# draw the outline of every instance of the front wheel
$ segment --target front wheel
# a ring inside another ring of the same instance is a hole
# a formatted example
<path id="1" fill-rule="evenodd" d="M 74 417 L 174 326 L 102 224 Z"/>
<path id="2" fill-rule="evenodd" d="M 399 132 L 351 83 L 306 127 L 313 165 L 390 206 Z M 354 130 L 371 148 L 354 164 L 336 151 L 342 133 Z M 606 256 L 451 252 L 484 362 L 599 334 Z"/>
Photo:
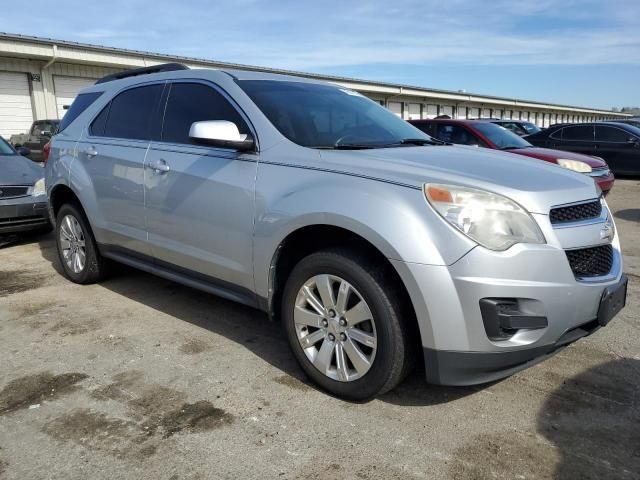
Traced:
<path id="1" fill-rule="evenodd" d="M 342 398 L 353 400 L 366 400 L 394 388 L 407 373 L 409 360 L 406 321 L 393 285 L 385 277 L 384 270 L 365 257 L 347 250 L 328 250 L 315 253 L 301 260 L 293 270 L 285 286 L 282 309 L 284 326 L 293 352 L 306 374 L 324 389 Z"/>

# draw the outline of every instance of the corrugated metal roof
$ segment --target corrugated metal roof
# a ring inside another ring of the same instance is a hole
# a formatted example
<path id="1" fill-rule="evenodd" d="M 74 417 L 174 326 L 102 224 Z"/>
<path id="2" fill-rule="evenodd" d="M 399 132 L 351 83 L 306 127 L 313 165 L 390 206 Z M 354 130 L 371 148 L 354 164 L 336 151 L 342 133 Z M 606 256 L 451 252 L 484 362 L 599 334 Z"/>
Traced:
<path id="1" fill-rule="evenodd" d="M 428 96 L 439 94 L 456 97 L 463 100 L 481 103 L 483 99 L 514 104 L 524 104 L 535 105 L 539 108 L 546 108 L 570 110 L 587 110 L 595 113 L 625 116 L 625 114 L 595 108 L 567 105 L 513 98 L 454 91 L 402 84 L 319 74 L 267 67 L 256 66 L 191 57 L 104 46 L 56 39 L 0 32 L 0 39 L 19 41 L 30 43 L 73 47 L 93 51 L 147 58 L 147 59 L 175 61 L 211 67 L 255 71 L 298 76 L 334 82 L 346 82 L 377 87 L 384 87 L 397 89 L 401 91 L 406 90 L 412 91 L 411 96 L 420 96 L 421 92 Z"/>

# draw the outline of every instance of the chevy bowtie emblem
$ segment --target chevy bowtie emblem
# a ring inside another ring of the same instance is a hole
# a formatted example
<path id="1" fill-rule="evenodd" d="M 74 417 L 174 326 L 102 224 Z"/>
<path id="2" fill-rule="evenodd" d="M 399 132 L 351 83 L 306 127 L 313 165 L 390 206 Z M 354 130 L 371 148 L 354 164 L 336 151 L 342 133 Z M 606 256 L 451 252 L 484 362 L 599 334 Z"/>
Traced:
<path id="1" fill-rule="evenodd" d="M 601 229 L 600 234 L 600 238 L 603 240 L 613 240 L 614 235 L 615 231 L 612 223 L 610 222 L 606 222 L 603 228 Z"/>

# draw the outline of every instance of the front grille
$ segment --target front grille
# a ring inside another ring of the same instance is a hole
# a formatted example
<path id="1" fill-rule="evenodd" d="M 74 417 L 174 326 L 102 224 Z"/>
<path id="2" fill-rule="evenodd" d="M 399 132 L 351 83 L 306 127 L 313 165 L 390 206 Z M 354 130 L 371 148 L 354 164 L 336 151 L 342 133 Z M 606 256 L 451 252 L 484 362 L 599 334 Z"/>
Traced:
<path id="1" fill-rule="evenodd" d="M 589 202 L 563 207 L 553 208 L 550 213 L 550 220 L 552 224 L 557 224 L 591 219 L 599 217 L 602 211 L 602 205 L 599 199 Z"/>
<path id="2" fill-rule="evenodd" d="M 5 199 L 18 197 L 22 196 L 26 196 L 29 188 L 28 186 L 0 186 L 0 199 Z"/>
<path id="3" fill-rule="evenodd" d="M 570 265 L 575 277 L 579 278 L 603 276 L 608 274 L 611 270 L 613 263 L 613 249 L 611 245 L 605 245 L 601 246 L 574 250 L 567 250 L 566 254 Z"/>

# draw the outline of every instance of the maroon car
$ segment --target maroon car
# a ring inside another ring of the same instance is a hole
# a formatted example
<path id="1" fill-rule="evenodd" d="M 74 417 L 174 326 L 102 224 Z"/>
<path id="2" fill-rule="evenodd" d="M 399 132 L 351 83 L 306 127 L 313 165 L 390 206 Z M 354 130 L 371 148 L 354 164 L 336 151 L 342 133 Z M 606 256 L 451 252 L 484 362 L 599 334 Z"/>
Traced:
<path id="1" fill-rule="evenodd" d="M 536 147 L 532 145 L 524 139 L 503 127 L 485 120 L 468 120 L 435 119 L 431 120 L 411 120 L 410 123 L 422 131 L 433 137 L 448 143 L 476 146 L 506 151 L 554 163 L 566 168 L 592 176 L 605 195 L 610 191 L 614 183 L 614 177 L 605 161 L 598 157 L 558 150 Z"/>

